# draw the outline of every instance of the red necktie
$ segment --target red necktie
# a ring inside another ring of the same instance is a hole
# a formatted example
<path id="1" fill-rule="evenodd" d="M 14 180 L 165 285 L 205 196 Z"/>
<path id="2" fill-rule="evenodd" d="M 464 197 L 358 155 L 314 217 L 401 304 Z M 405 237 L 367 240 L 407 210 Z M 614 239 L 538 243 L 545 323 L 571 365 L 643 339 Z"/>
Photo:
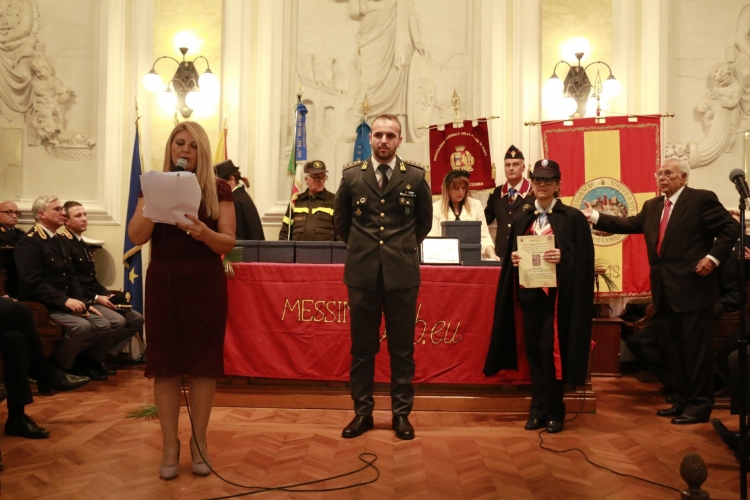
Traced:
<path id="1" fill-rule="evenodd" d="M 657 243 L 657 254 L 661 256 L 661 248 L 664 236 L 667 226 L 669 219 L 671 206 L 672 202 L 668 199 L 665 199 L 665 203 L 663 215 L 660 223 L 659 232 Z"/>

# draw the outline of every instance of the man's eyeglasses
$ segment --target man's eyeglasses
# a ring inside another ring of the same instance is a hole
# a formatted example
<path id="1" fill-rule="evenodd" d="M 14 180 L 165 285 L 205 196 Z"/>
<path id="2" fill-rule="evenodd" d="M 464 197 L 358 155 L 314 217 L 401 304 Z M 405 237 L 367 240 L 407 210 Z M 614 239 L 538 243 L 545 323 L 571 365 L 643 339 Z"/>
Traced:
<path id="1" fill-rule="evenodd" d="M 674 172 L 670 170 L 665 170 L 663 171 L 659 171 L 655 172 L 654 177 L 658 179 L 658 178 L 662 177 L 669 178 L 673 177 L 677 172 Z"/>
<path id="2" fill-rule="evenodd" d="M 13 216 L 20 217 L 21 213 L 20 211 L 8 210 L 3 210 L 5 211 L 0 211 L 0 213 L 4 213 L 10 216 Z"/>
<path id="3" fill-rule="evenodd" d="M 309 178 L 316 181 L 324 181 L 328 179 L 328 175 L 326 174 L 317 174 L 313 175 L 309 175 Z"/>
<path id="4" fill-rule="evenodd" d="M 540 185 L 542 184 L 551 185 L 555 183 L 555 182 L 559 180 L 555 178 L 531 178 L 531 182 L 534 184 Z"/>
<path id="5" fill-rule="evenodd" d="M 59 207 L 48 207 L 48 210 L 51 210 L 59 213 L 63 212 L 64 208 L 61 206 Z"/>

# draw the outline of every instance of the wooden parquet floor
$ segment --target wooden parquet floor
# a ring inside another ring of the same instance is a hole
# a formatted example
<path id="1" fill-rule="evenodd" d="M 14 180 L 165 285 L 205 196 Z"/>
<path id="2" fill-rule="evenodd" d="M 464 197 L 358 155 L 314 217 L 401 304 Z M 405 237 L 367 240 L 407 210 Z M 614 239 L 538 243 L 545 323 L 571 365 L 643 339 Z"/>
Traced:
<path id="1" fill-rule="evenodd" d="M 341 429 L 353 415 L 353 411 L 215 408 L 209 430 L 209 448 L 213 466 L 225 479 L 242 484 L 275 486 L 319 479 L 357 469 L 363 464 L 356 458 L 363 452 L 377 453 L 380 478 L 373 484 L 348 490 L 323 493 L 266 492 L 255 496 L 272 499 L 561 499 L 656 500 L 680 498 L 676 492 L 618 476 L 588 464 L 578 452 L 556 454 L 540 449 L 538 433 L 524 431 L 525 414 L 416 412 L 411 415 L 418 437 L 412 441 L 398 441 L 390 429 L 390 412 L 375 412 L 375 429 L 352 441 L 340 438 Z M 52 433 L 47 441 L 0 437 L 6 471 L 0 473 L 0 499 L 200 499 L 246 492 L 228 485 L 215 476 L 197 477 L 190 472 L 189 423 L 185 408 L 180 417 L 182 450 L 180 476 L 169 482 L 159 480 L 160 438 L 158 422 L 127 419 L 124 414 L 152 402 L 151 383 L 141 376 L 141 368 L 129 368 L 104 383 L 92 383 L 78 391 L 37 398 L 26 412 Z M 683 455 L 697 451 L 708 464 L 709 474 L 704 487 L 714 499 L 739 498 L 739 466 L 708 424 L 680 427 L 654 415 L 656 410 L 665 407 L 653 384 L 640 383 L 633 377 L 594 379 L 598 414 L 583 414 L 567 424 L 562 434 L 544 436 L 545 445 L 558 449 L 578 447 L 598 464 L 682 489 L 684 485 L 678 471 Z M 315 487 L 334 487 L 372 479 L 375 473 L 371 469 L 350 477 L 324 483 Z M 736 419 L 723 410 L 713 413 L 731 428 L 737 428 Z M 0 422 L 7 416 L 3 405 Z M 576 408 L 568 408 L 570 419 Z"/>

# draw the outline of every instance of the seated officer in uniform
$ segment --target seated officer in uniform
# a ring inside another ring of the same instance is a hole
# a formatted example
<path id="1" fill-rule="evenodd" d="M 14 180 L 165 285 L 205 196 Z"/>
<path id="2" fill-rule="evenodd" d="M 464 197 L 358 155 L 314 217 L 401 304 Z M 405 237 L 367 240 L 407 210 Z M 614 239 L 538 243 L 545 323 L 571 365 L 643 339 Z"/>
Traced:
<path id="1" fill-rule="evenodd" d="M 9 201 L 0 202 L 0 247 L 5 246 L 14 246 L 17 242 L 25 233 L 16 227 L 20 214 L 17 205 L 13 202 Z"/>
<path id="2" fill-rule="evenodd" d="M 32 206 L 32 213 L 37 223 L 27 235 L 20 239 L 13 252 L 19 279 L 18 300 L 40 302 L 48 308 L 51 320 L 62 327 L 63 334 L 50 360 L 67 373 L 73 370 L 78 374 L 83 374 L 94 380 L 106 380 L 107 376 L 103 362 L 113 342 L 110 322 L 96 309 L 87 305 L 80 284 L 76 278 L 69 251 L 55 233 L 63 224 L 63 206 L 56 196 L 43 196 L 36 199 Z"/>
<path id="3" fill-rule="evenodd" d="M 109 300 L 114 296 L 97 280 L 94 259 L 90 248 L 83 240 L 82 235 L 87 229 L 87 212 L 79 202 L 73 201 L 68 201 L 63 205 L 65 216 L 65 227 L 60 234 L 61 241 L 69 250 L 77 279 L 81 286 L 85 299 L 91 302 L 95 308 L 110 322 L 112 331 L 112 344 L 108 352 L 113 358 L 119 353 L 130 339 L 141 330 L 144 321 L 141 314 L 131 309 L 124 309 L 120 310 Z M 107 375 L 113 375 L 117 372 L 108 368 Z"/>
<path id="4" fill-rule="evenodd" d="M 342 239 L 335 234 L 334 225 L 334 204 L 335 194 L 325 190 L 325 182 L 328 178 L 326 167 L 323 161 L 315 160 L 304 164 L 304 178 L 308 188 L 304 192 L 300 193 L 293 207 L 289 206 L 285 214 L 278 240 L 311 241 L 332 241 Z M 291 239 L 289 235 L 289 228 L 291 224 Z"/>

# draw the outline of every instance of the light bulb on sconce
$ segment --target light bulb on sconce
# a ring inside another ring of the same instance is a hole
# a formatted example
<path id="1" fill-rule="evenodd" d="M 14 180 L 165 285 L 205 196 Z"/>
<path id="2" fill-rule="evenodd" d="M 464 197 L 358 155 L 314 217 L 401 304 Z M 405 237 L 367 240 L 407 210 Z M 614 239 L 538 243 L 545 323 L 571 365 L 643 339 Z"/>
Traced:
<path id="1" fill-rule="evenodd" d="M 572 65 L 563 60 L 556 63 L 552 75 L 543 88 L 543 105 L 549 110 L 562 113 L 561 117 L 580 117 L 588 115 L 601 116 L 601 100 L 611 99 L 619 94 L 621 90 L 621 84 L 615 78 L 609 65 L 601 60 L 582 66 L 581 62 L 585 54 L 591 49 L 588 41 L 582 37 L 577 37 L 564 44 L 563 53 L 573 52 L 578 64 Z M 586 71 L 594 65 L 604 65 L 608 70 L 609 74 L 603 83 L 598 68 L 593 83 Z M 562 82 L 556 72 L 559 64 L 565 64 L 570 69 Z M 556 104 L 561 98 L 564 102 Z"/>
<path id="2" fill-rule="evenodd" d="M 182 62 L 170 56 L 161 56 L 155 60 L 150 71 L 143 79 L 144 87 L 151 92 L 161 92 L 158 97 L 159 107 L 168 112 L 179 111 L 183 118 L 189 118 L 195 108 L 210 109 L 218 103 L 220 98 L 220 85 L 218 80 L 211 70 L 207 58 L 200 56 L 191 61 L 185 59 L 186 54 L 197 50 L 202 42 L 189 32 L 180 32 L 174 37 L 174 42 L 182 56 Z M 154 66 L 162 59 L 170 59 L 177 64 L 177 70 L 166 85 L 156 71 Z M 205 61 L 206 69 L 200 76 L 195 63 L 201 59 Z"/>

